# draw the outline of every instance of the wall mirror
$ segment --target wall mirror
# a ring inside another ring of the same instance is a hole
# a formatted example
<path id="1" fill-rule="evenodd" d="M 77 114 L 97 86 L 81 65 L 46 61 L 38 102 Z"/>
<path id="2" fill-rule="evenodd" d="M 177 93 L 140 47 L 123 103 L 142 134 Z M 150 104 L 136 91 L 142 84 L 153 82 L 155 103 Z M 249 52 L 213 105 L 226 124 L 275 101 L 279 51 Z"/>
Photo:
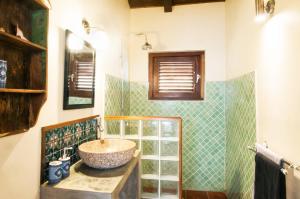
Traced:
<path id="1" fill-rule="evenodd" d="M 64 110 L 71 109 L 87 108 L 94 107 L 95 68 L 95 49 L 92 48 L 90 44 L 70 31 L 71 30 L 66 30 L 65 57 L 64 80 L 64 91 L 63 108 Z"/>

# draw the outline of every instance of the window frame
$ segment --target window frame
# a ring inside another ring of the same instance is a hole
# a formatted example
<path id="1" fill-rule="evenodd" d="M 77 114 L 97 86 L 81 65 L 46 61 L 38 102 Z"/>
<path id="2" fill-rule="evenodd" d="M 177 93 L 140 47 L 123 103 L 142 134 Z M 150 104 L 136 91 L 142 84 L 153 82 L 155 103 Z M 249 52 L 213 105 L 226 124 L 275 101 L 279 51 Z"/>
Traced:
<path id="1" fill-rule="evenodd" d="M 202 100 L 204 99 L 205 77 L 205 51 L 186 51 L 182 52 L 153 52 L 149 53 L 149 65 L 148 70 L 149 74 L 148 81 L 149 86 L 148 97 L 149 100 Z M 157 58 L 161 58 L 164 57 L 189 57 L 189 58 L 193 57 L 197 57 L 197 61 L 198 67 L 196 65 L 194 69 L 195 70 L 195 74 L 193 80 L 194 83 L 196 88 L 195 90 L 196 91 L 191 94 L 187 93 L 183 93 L 177 92 L 165 94 L 160 94 L 157 92 L 158 88 L 157 80 L 158 74 L 157 70 L 155 67 L 155 59 Z M 200 75 L 200 79 L 197 84 L 196 82 L 196 75 L 198 74 Z"/>

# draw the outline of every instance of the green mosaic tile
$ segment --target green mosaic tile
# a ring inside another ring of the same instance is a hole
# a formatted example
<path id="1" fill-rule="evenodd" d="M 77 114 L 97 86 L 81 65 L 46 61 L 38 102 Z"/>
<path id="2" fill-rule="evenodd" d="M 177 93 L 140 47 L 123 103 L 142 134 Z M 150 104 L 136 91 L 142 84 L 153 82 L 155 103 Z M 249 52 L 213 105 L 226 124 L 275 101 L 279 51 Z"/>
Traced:
<path id="1" fill-rule="evenodd" d="M 254 154 L 248 150 L 247 146 L 255 144 L 256 138 L 256 130 L 255 85 L 255 75 L 254 72 L 226 82 L 226 155 L 226 185 L 228 198 L 233 199 L 251 199 L 252 195 L 254 176 Z"/>
<path id="2" fill-rule="evenodd" d="M 148 100 L 148 90 L 147 83 L 143 83 L 131 82 L 130 87 L 130 115 L 147 116 L 180 116 L 183 120 L 183 189 L 216 191 L 224 191 L 225 179 L 225 82 L 208 82 L 206 85 L 206 96 L 204 101 L 158 101 Z"/>
<path id="3" fill-rule="evenodd" d="M 112 115 L 112 116 L 116 115 L 118 116 L 123 115 L 122 112 L 122 80 L 118 78 L 108 75 L 106 75 L 106 81 L 105 90 L 105 115 Z"/>
<path id="4" fill-rule="evenodd" d="M 105 94 L 105 115 L 116 116 L 129 115 L 130 113 L 130 83 L 126 81 L 116 77 L 108 75 L 106 75 Z"/>
<path id="5" fill-rule="evenodd" d="M 108 76 L 107 90 L 106 94 L 105 111 L 106 115 L 120 115 L 157 116 L 180 116 L 183 120 L 183 188 L 187 189 L 217 191 L 224 191 L 225 180 L 229 198 L 243 198 L 247 199 L 251 198 L 254 168 L 253 154 L 246 150 L 246 146 L 251 145 L 255 142 L 255 106 L 254 83 L 254 72 L 240 78 L 224 82 L 208 82 L 206 85 L 206 93 L 204 101 L 152 101 L 148 100 L 148 92 L 147 83 L 128 82 L 112 77 Z M 155 135 L 156 127 L 145 123 L 143 135 L 148 136 Z M 149 142 L 143 145 L 147 154 L 157 153 L 157 145 Z M 170 129 L 167 124 L 162 123 L 162 135 L 170 136 L 170 134 L 177 132 Z M 116 133 L 119 129 L 119 125 L 115 125 L 109 128 Z M 226 152 L 226 178 L 225 175 L 225 150 Z M 131 129 L 136 127 L 130 127 L 127 131 L 131 133 Z M 225 89 L 226 91 L 226 103 L 225 100 Z"/>
<path id="6" fill-rule="evenodd" d="M 108 135 L 120 135 L 120 121 L 109 121 L 105 122 L 105 133 Z"/>

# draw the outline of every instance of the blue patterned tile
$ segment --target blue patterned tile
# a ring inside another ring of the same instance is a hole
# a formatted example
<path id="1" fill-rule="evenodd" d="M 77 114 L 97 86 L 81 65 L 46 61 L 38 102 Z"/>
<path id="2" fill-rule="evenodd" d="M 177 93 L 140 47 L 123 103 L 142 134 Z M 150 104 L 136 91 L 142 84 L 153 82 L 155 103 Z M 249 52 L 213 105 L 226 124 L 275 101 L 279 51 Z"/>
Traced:
<path id="1" fill-rule="evenodd" d="M 63 154 L 63 147 L 73 147 L 73 149 L 69 152 L 71 159 L 72 164 L 79 160 L 78 152 L 78 146 L 82 143 L 96 139 L 96 119 L 93 119 L 63 127 L 50 130 L 45 134 L 45 149 L 43 158 L 46 164 L 44 168 L 41 168 L 45 171 L 41 173 L 45 173 L 48 168 L 48 163 L 51 161 L 58 160 Z M 43 182 L 47 181 L 47 175 L 42 177 Z M 88 129 L 85 129 L 87 125 Z"/>

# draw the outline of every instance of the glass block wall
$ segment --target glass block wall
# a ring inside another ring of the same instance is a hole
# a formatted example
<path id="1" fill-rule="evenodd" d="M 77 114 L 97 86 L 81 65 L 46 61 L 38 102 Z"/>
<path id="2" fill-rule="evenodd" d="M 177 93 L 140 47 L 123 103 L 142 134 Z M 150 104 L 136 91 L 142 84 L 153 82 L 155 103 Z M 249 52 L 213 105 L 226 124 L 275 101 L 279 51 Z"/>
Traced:
<path id="1" fill-rule="evenodd" d="M 137 147 L 141 152 L 141 189 L 140 189 L 142 198 L 159 198 L 178 199 L 181 193 L 181 152 L 181 147 L 180 143 L 181 137 L 181 119 L 175 118 L 163 118 L 157 119 L 140 117 L 140 119 L 132 119 L 132 117 L 126 117 L 126 119 L 107 119 L 105 122 L 105 138 L 122 138 L 134 141 L 137 145 Z"/>

